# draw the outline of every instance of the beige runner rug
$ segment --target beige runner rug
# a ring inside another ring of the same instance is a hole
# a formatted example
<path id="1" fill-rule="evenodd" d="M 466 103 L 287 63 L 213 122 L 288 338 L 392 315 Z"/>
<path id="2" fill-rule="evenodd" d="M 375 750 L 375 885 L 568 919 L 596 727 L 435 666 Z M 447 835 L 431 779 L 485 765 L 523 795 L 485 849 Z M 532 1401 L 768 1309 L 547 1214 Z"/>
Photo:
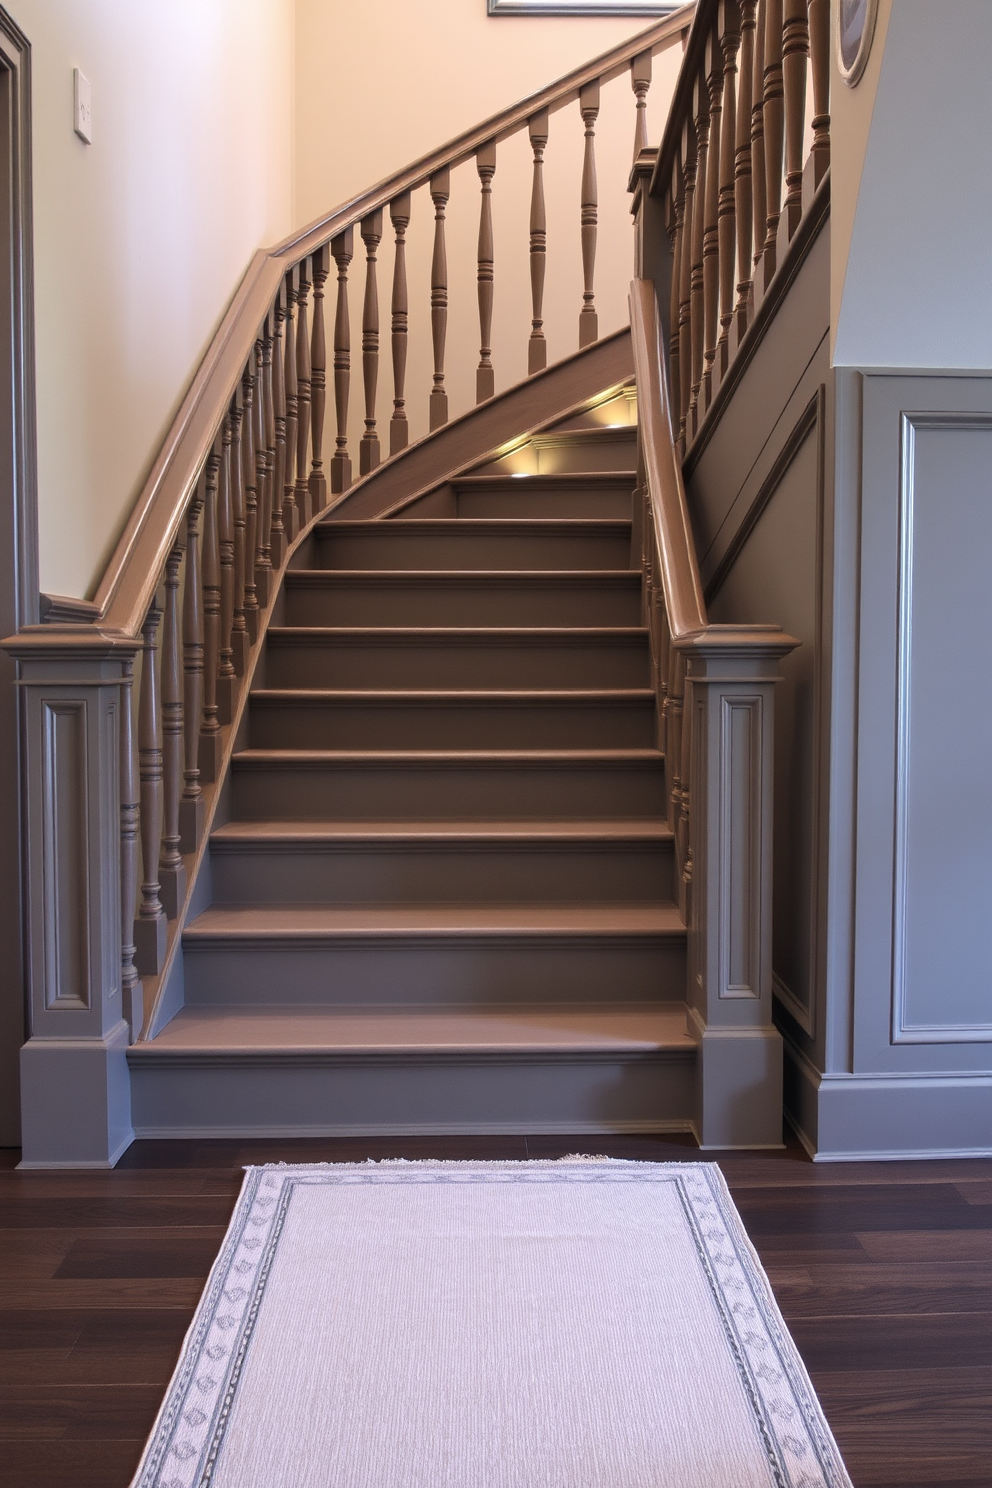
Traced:
<path id="1" fill-rule="evenodd" d="M 695 1488 L 851 1488 L 815 1394 L 717 1167 L 707 1163 L 668 1164 L 569 1160 L 554 1162 L 269 1166 L 250 1169 L 132 1488 Z"/>

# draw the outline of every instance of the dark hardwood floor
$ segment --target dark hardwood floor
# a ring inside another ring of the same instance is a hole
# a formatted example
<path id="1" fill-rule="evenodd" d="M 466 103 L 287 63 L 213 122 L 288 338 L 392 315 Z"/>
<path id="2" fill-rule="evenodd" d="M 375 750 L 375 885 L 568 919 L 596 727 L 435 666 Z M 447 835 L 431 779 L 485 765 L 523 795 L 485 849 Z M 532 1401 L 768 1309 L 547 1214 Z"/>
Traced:
<path id="1" fill-rule="evenodd" d="M 242 1164 L 267 1161 L 362 1160 L 368 1157 L 520 1158 L 560 1156 L 577 1150 L 643 1160 L 700 1159 L 691 1139 L 646 1137 L 609 1138 L 439 1138 L 135 1143 L 113 1173 L 20 1173 L 15 1151 L 0 1152 L 0 1274 L 4 1286 L 0 1322 L 2 1482 L 14 1488 L 127 1488 L 240 1185 Z M 857 1488 L 970 1487 L 992 1484 L 992 1160 L 815 1166 L 792 1141 L 782 1153 L 705 1154 L 720 1163 L 818 1392 Z"/>

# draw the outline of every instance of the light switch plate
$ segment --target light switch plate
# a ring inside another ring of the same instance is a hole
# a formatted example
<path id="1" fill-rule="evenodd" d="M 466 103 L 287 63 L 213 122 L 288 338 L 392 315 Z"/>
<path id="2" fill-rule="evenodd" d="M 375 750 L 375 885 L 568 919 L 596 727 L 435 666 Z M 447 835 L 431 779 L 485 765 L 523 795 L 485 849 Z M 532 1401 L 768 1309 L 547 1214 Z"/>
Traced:
<path id="1" fill-rule="evenodd" d="M 79 68 L 75 68 L 73 74 L 74 126 L 75 133 L 86 143 L 92 143 L 91 89 L 89 81 Z"/>

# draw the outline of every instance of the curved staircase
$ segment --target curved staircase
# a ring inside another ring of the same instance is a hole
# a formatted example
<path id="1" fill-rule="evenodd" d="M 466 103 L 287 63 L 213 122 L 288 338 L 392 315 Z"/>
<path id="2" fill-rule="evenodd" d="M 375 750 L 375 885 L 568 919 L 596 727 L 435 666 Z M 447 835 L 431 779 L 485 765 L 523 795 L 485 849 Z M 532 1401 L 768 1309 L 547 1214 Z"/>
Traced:
<path id="1" fill-rule="evenodd" d="M 696 1053 L 685 1021 L 685 930 L 673 900 L 673 852 L 642 608 L 642 572 L 630 555 L 635 428 L 585 427 L 582 419 L 515 454 L 534 470 L 508 474 L 499 463 L 447 485 L 398 518 L 372 521 L 323 520 L 294 556 L 270 624 L 229 779 L 229 818 L 211 835 L 201 908 L 183 934 L 185 1005 L 157 1036 L 131 1049 L 135 1129 L 158 1134 L 293 1131 L 654 1129 L 689 1125 Z"/>

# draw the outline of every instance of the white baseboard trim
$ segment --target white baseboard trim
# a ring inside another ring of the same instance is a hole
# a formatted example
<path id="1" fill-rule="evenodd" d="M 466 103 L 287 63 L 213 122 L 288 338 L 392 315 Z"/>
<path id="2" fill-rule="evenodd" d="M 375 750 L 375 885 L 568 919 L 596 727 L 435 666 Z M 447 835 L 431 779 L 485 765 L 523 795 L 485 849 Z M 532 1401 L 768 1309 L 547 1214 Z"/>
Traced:
<path id="1" fill-rule="evenodd" d="M 992 1157 L 992 1074 L 884 1074 L 820 1073 L 793 1042 L 785 1040 L 785 1084 L 786 1118 L 810 1156 L 817 1162 L 852 1162 Z"/>
<path id="2" fill-rule="evenodd" d="M 364 1123 L 356 1124 L 231 1126 L 135 1127 L 135 1140 L 191 1140 L 329 1138 L 340 1137 L 471 1136 L 481 1135 L 490 1136 L 558 1135 L 565 1136 L 692 1133 L 690 1121 L 618 1122 L 607 1124 L 578 1120 L 565 1123 L 545 1122 L 504 1122 L 392 1123 L 379 1126 Z"/>

